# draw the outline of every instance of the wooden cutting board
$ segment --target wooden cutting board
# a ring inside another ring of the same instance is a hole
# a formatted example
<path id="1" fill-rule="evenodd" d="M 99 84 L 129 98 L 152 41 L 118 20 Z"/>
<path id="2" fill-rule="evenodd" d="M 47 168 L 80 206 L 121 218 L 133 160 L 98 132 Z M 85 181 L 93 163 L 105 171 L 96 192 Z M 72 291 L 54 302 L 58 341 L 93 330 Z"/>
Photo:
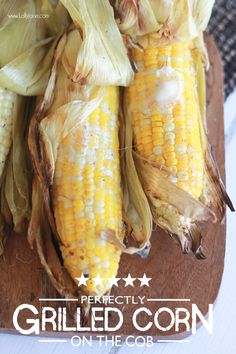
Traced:
<path id="1" fill-rule="evenodd" d="M 204 225 L 204 251 L 207 256 L 206 260 L 198 260 L 192 255 L 183 255 L 178 247 L 169 236 L 159 229 L 153 232 L 151 240 L 152 245 L 150 254 L 146 259 L 142 259 L 138 256 L 123 255 L 121 260 L 118 278 L 126 277 L 129 273 L 136 278 L 142 277 L 144 273 L 151 278 L 150 287 L 140 287 L 137 279 L 134 287 L 128 286 L 124 288 L 124 282 L 120 281 L 119 287 L 113 287 L 112 295 L 122 295 L 145 296 L 150 299 L 191 299 L 185 302 L 175 301 L 148 302 L 144 305 L 154 312 L 160 307 L 166 306 L 174 311 L 176 307 L 185 307 L 191 312 L 192 303 L 197 304 L 202 313 L 206 314 L 208 310 L 208 305 L 215 302 L 220 285 L 224 266 L 225 242 L 226 231 L 225 224 L 213 224 L 209 222 Z M 62 306 L 62 302 L 39 302 L 39 298 L 55 298 L 59 296 L 49 282 L 36 253 L 30 249 L 25 235 L 12 234 L 7 241 L 5 255 L 0 261 L 0 325 L 1 331 L 14 332 L 12 320 L 13 313 L 16 307 L 23 303 L 31 304 L 39 308 L 43 305 L 58 307 Z M 219 53 L 212 39 L 207 36 L 207 43 L 211 65 L 207 77 L 207 117 L 211 143 L 213 147 L 223 179 L 225 178 L 224 161 L 224 134 L 223 111 L 223 84 L 222 67 Z M 131 316 L 138 305 L 125 305 L 120 307 L 125 315 L 125 320 L 121 330 L 114 334 L 125 335 L 140 335 L 131 324 Z M 184 327 L 180 329 L 181 334 L 172 329 L 163 333 L 154 326 L 148 331 L 140 334 L 162 338 L 166 336 L 174 336 L 178 338 L 187 334 Z M 167 314 L 162 317 L 162 325 L 168 324 L 171 320 Z M 25 317 L 21 316 L 21 324 L 25 323 Z M 141 323 L 148 320 L 143 317 Z"/>

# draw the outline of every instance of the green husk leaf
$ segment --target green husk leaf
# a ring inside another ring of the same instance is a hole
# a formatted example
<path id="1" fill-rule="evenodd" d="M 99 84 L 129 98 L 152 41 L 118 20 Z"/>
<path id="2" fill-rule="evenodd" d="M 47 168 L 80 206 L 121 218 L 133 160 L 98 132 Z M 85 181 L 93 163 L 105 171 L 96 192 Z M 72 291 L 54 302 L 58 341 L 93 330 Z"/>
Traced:
<path id="1" fill-rule="evenodd" d="M 114 18 L 113 10 L 108 0 L 93 1 L 89 2 L 85 0 L 60 0 L 69 12 L 75 24 L 83 33 L 83 42 L 78 51 L 76 66 L 72 78 L 76 82 L 91 82 L 98 85 L 118 85 L 127 86 L 133 78 L 133 73 L 131 65 L 128 58 L 126 49 Z"/>

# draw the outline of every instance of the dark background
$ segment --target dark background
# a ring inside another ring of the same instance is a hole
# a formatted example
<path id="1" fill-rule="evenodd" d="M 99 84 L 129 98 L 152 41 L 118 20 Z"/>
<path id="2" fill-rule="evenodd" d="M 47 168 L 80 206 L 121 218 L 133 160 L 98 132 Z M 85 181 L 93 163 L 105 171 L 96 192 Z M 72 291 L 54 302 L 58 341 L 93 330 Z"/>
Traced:
<path id="1" fill-rule="evenodd" d="M 228 0 L 224 1 L 220 0 L 216 0 L 214 7 L 212 16 L 210 22 L 208 26 L 208 30 L 213 36 L 221 52 L 221 56 L 223 61 L 224 66 L 225 82 L 224 88 L 225 94 L 225 100 L 232 91 L 233 91 L 236 86 L 236 0 Z"/>

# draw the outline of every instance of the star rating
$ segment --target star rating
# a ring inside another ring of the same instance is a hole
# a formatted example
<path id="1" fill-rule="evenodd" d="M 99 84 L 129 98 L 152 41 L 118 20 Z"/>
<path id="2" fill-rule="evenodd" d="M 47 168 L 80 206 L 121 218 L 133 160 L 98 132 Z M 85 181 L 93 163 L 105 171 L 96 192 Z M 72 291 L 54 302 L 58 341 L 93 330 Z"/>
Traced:
<path id="1" fill-rule="evenodd" d="M 78 280 L 79 284 L 78 282 L 78 286 L 85 285 L 86 287 L 87 283 L 87 280 L 88 282 L 89 278 L 84 276 L 83 272 L 81 275 L 82 276 L 75 279 Z"/>
<path id="2" fill-rule="evenodd" d="M 140 280 L 140 285 L 141 287 L 144 286 L 144 285 L 149 287 L 149 283 L 152 278 L 148 278 L 144 272 L 144 274 L 142 278 L 138 278 L 139 282 Z"/>
<path id="3" fill-rule="evenodd" d="M 123 279 L 125 282 L 125 287 L 129 286 L 129 285 L 133 287 L 134 287 L 133 281 L 134 282 L 136 278 L 132 278 L 130 274 L 128 274 L 127 278 L 123 278 Z"/>
<path id="4" fill-rule="evenodd" d="M 121 278 L 117 278 L 114 274 L 112 277 L 108 278 L 101 278 L 99 274 L 95 277 L 90 278 L 88 274 L 83 275 L 85 274 L 82 273 L 80 277 L 75 278 L 78 282 L 78 287 L 82 285 L 87 286 L 87 282 L 88 280 L 92 280 L 95 287 L 99 286 L 100 287 L 104 286 L 106 287 L 111 286 L 109 287 L 115 286 L 117 287 L 122 285 L 120 281 L 123 280 L 123 286 L 126 287 L 130 286 L 134 287 L 135 285 L 134 284 L 135 280 L 139 280 L 140 284 L 138 285 L 141 287 L 145 286 L 150 287 L 149 282 L 153 279 L 148 277 L 147 276 L 145 272 L 142 277 L 138 278 L 133 278 L 130 273 L 125 277 Z M 119 281 L 119 286 L 118 284 Z"/>
<path id="5" fill-rule="evenodd" d="M 100 285 L 102 286 L 102 283 L 104 279 L 105 278 L 101 278 L 99 274 L 98 276 L 91 279 L 95 282 L 94 283 L 95 286 Z"/>
<path id="6" fill-rule="evenodd" d="M 110 283 L 111 288 L 113 285 L 118 287 L 118 281 L 122 278 L 118 278 L 113 275 L 111 278 L 108 278 Z"/>

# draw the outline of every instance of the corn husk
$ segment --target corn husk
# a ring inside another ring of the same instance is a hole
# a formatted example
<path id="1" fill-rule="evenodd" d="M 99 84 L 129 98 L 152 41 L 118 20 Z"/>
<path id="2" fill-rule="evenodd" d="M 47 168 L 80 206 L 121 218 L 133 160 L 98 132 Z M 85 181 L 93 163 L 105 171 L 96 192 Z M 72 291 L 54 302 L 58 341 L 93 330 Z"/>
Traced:
<path id="1" fill-rule="evenodd" d="M 145 0 L 141 1 L 135 0 L 117 0 L 115 3 L 115 7 L 118 19 L 117 20 L 121 32 L 132 36 L 135 42 L 139 42 L 142 46 L 145 46 L 145 40 L 142 36 L 153 33 L 157 45 L 164 45 L 174 41 L 191 41 L 199 37 L 206 28 L 211 14 L 214 3 L 214 0 L 207 1 L 201 0 L 162 0 L 158 1 L 152 0 Z M 203 43 L 202 51 L 205 52 L 205 48 Z"/>
<path id="2" fill-rule="evenodd" d="M 52 203 L 50 190 L 52 186 L 54 177 L 55 165 L 57 158 L 57 149 L 63 139 L 69 134 L 79 128 L 91 113 L 100 103 L 104 96 L 105 91 L 103 86 L 92 85 L 81 85 L 77 83 L 72 83 L 68 77 L 68 72 L 76 63 L 76 54 L 82 42 L 79 31 L 72 29 L 61 37 L 56 49 L 50 77 L 46 91 L 43 100 L 39 103 L 30 123 L 29 140 L 29 146 L 34 168 L 35 177 L 33 187 L 33 210 L 28 231 L 28 235 L 31 245 L 36 244 L 41 261 L 50 277 L 54 285 L 63 296 L 67 296 L 69 292 L 74 294 L 74 280 L 71 285 L 71 277 L 69 289 L 63 285 L 66 281 L 67 275 L 60 271 L 58 267 L 62 268 L 61 264 L 49 263 L 47 254 L 51 253 L 50 249 L 54 247 L 53 242 L 49 235 L 53 235 L 54 241 L 60 245 L 61 241 L 57 231 L 52 208 Z M 119 247 L 122 252 L 131 253 L 136 253 L 146 248 L 150 234 L 151 224 L 141 227 L 141 222 L 139 219 L 139 227 L 134 228 L 132 235 L 136 242 L 136 246 L 124 244 L 120 236 L 115 231 L 107 229 L 102 231 L 102 237 Z M 44 221 L 38 218 L 43 208 L 43 218 L 47 218 L 47 231 L 43 230 Z M 42 247 L 43 239 L 48 236 L 47 244 Z M 68 86 L 69 82 L 71 86 L 68 91 Z M 146 201 L 146 209 L 149 208 Z M 56 255 L 56 251 L 54 248 L 54 254 Z M 57 255 L 59 260 L 61 255 Z M 59 278 L 57 275 L 59 271 Z"/>
<path id="3" fill-rule="evenodd" d="M 69 12 L 77 28 L 82 32 L 83 42 L 77 53 L 76 65 L 71 73 L 71 77 L 74 82 L 91 83 L 99 85 L 116 85 L 127 86 L 131 81 L 133 77 L 133 71 L 131 65 L 127 56 L 127 52 L 120 33 L 114 18 L 113 10 L 108 0 L 93 1 L 79 0 L 60 0 Z"/>
<path id="4" fill-rule="evenodd" d="M 122 177 L 123 199 L 123 204 L 126 223 L 131 232 L 133 237 L 140 246 L 139 254 L 146 256 L 149 250 L 150 245 L 149 241 L 152 231 L 152 216 L 148 201 L 143 189 L 136 170 L 132 155 L 132 130 L 128 120 L 125 119 L 125 115 L 120 109 L 121 123 L 120 139 L 121 143 L 121 163 Z"/>
<path id="5" fill-rule="evenodd" d="M 156 20 L 155 14 L 149 0 L 138 1 L 136 0 L 117 0 L 115 3 L 115 8 L 118 15 L 117 22 L 122 33 L 130 35 L 133 37 L 141 36 L 145 34 L 151 33 L 159 30 L 161 27 L 160 23 Z"/>
<path id="6" fill-rule="evenodd" d="M 45 90 L 49 75 L 51 63 L 56 43 L 56 37 L 63 29 L 66 23 L 66 19 L 65 10 L 57 7 L 57 16 L 63 19 L 61 25 L 54 23 L 59 21 L 51 8 L 49 16 L 56 20 L 52 21 L 41 19 L 33 19 L 9 18 L 8 14 L 41 14 L 42 0 L 30 0 L 25 3 L 21 1 L 21 6 L 16 2 L 4 2 L 3 9 L 5 15 L 1 24 L 0 31 L 0 86 L 4 87 L 21 95 L 31 96 L 36 95 L 42 95 Z"/>
<path id="7" fill-rule="evenodd" d="M 25 98 L 21 97 L 21 112 L 13 122 L 12 146 L 10 152 L 6 170 L 5 185 L 5 197 L 12 215 L 13 224 L 17 228 L 25 218 L 29 220 L 30 212 L 30 196 L 31 174 L 31 169 L 28 152 L 27 141 L 27 132 L 29 116 L 28 112 L 24 110 Z"/>
<path id="8" fill-rule="evenodd" d="M 197 77 L 197 82 L 199 102 L 200 115 L 201 119 L 199 123 L 200 126 L 201 140 L 204 151 L 205 159 L 205 174 L 204 189 L 202 195 L 200 199 L 205 205 L 213 208 L 217 212 L 219 221 L 222 221 L 224 217 L 225 213 L 225 208 L 227 204 L 231 211 L 234 211 L 234 207 L 229 197 L 226 192 L 225 187 L 220 174 L 211 144 L 209 142 L 208 137 L 206 117 L 206 111 L 205 72 L 200 53 L 196 51 L 195 54 L 195 58 Z"/>
<path id="9" fill-rule="evenodd" d="M 14 107 L 12 139 L 12 145 L 0 184 L 1 188 L 0 223 L 0 239 L 2 240 L 13 227 L 15 231 L 22 231 L 25 221 L 29 219 L 31 208 L 30 197 L 31 183 L 31 167 L 28 154 L 27 141 L 27 135 L 28 121 L 30 114 L 32 100 L 22 96 L 42 95 L 45 90 L 49 75 L 54 52 L 58 36 L 62 31 L 68 22 L 68 14 L 61 4 L 43 0 L 30 0 L 26 2 L 13 1 L 3 1 L 1 5 L 0 40 L 0 86 L 17 93 L 16 100 Z M 49 19 L 42 19 L 38 18 L 30 19 L 13 17 L 26 14 L 34 15 L 43 14 L 49 15 Z"/>
<path id="10" fill-rule="evenodd" d="M 63 266 L 54 246 L 54 242 L 53 237 L 45 208 L 45 204 L 43 198 L 42 190 L 38 181 L 35 177 L 33 180 L 32 193 L 32 199 L 36 202 L 32 204 L 32 213 L 31 220 L 28 231 L 28 239 L 32 247 L 35 245 L 40 258 L 42 264 L 49 277 L 50 280 L 59 293 L 68 298 L 75 298 L 79 296 L 78 292 L 78 288 L 71 278 L 66 270 Z"/>

